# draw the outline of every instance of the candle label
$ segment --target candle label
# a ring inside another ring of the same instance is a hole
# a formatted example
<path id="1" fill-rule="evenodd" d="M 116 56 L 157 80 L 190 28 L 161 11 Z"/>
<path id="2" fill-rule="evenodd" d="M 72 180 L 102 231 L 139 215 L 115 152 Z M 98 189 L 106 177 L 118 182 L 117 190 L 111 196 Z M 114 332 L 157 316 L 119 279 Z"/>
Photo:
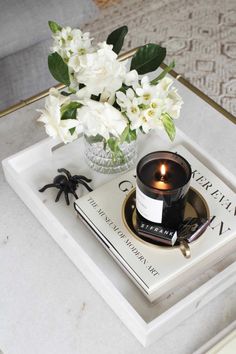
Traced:
<path id="1" fill-rule="evenodd" d="M 155 199 L 152 198 L 146 195 L 141 191 L 137 185 L 136 186 L 136 206 L 139 213 L 146 219 L 152 222 L 157 223 L 162 223 L 163 205 L 163 201 Z"/>

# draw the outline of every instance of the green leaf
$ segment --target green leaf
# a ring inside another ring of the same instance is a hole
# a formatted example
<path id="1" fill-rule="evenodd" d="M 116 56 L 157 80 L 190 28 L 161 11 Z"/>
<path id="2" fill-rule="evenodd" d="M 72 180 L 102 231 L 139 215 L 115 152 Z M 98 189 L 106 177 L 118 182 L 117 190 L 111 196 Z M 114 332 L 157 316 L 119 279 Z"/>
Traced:
<path id="1" fill-rule="evenodd" d="M 69 129 L 71 135 L 73 135 L 76 129 L 76 127 L 72 128 Z"/>
<path id="2" fill-rule="evenodd" d="M 131 87 L 129 86 L 128 86 L 123 83 L 121 87 L 116 91 L 119 91 L 125 93 L 127 92 L 125 91 L 129 90 L 127 89 Z"/>
<path id="3" fill-rule="evenodd" d="M 85 135 L 85 138 L 89 144 L 97 143 L 99 142 L 103 142 L 105 141 L 104 137 L 98 134 L 95 136 L 89 136 Z"/>
<path id="4" fill-rule="evenodd" d="M 137 139 L 137 137 L 136 130 L 131 130 L 129 125 L 128 129 L 129 127 L 128 134 L 126 136 L 125 140 L 127 143 L 131 143 L 133 141 Z"/>
<path id="5" fill-rule="evenodd" d="M 107 144 L 110 149 L 112 153 L 112 160 L 115 161 L 124 162 L 125 160 L 125 156 L 123 152 L 120 148 L 120 139 L 118 138 L 112 137 L 107 140 Z"/>
<path id="6" fill-rule="evenodd" d="M 48 24 L 52 32 L 55 33 L 62 30 L 62 27 L 60 25 L 53 21 L 48 21 Z"/>
<path id="7" fill-rule="evenodd" d="M 55 79 L 61 83 L 66 84 L 64 85 L 69 86 L 70 85 L 70 81 L 68 67 L 67 65 L 63 60 L 62 58 L 56 51 L 48 56 L 48 64 L 49 70 L 52 75 Z"/>
<path id="8" fill-rule="evenodd" d="M 143 110 L 150 108 L 149 107 L 149 105 L 146 105 L 142 103 L 138 105 L 139 108 Z"/>
<path id="9" fill-rule="evenodd" d="M 74 88 L 70 87 L 69 86 L 68 90 L 71 94 L 75 94 L 76 92 L 76 90 Z"/>
<path id="10" fill-rule="evenodd" d="M 129 142 L 134 141 L 137 139 L 137 135 L 136 130 L 130 130 L 129 133 L 129 140 L 130 138 Z"/>
<path id="11" fill-rule="evenodd" d="M 124 140 L 125 142 L 129 134 L 129 130 L 130 128 L 128 124 L 127 126 L 122 133 L 120 137 L 120 144 L 124 143 Z"/>
<path id="12" fill-rule="evenodd" d="M 110 33 L 106 41 L 107 43 L 113 45 L 113 51 L 118 55 L 123 45 L 124 39 L 126 35 L 128 32 L 128 28 L 127 26 L 123 26 L 119 28 Z"/>
<path id="13" fill-rule="evenodd" d="M 175 67 L 175 63 L 173 60 L 168 67 L 167 65 L 165 68 L 159 76 L 151 81 L 151 85 L 155 85 L 167 75 L 165 74 L 167 74 Z"/>
<path id="14" fill-rule="evenodd" d="M 166 113 L 162 116 L 162 120 L 165 130 L 169 137 L 172 142 L 175 139 L 176 131 L 175 125 L 173 120 L 170 115 Z"/>
<path id="15" fill-rule="evenodd" d="M 130 70 L 137 70 L 138 74 L 142 75 L 155 70 L 158 68 L 163 61 L 166 55 L 166 49 L 156 44 L 154 44 L 150 43 L 150 44 L 145 45 L 137 50 L 132 59 L 131 64 Z"/>
<path id="16" fill-rule="evenodd" d="M 117 144 L 117 139 L 113 138 L 110 138 L 107 140 L 107 144 L 111 151 L 114 152 L 115 152 Z"/>
<path id="17" fill-rule="evenodd" d="M 62 120 L 69 119 L 76 119 L 76 117 L 77 109 L 81 107 L 82 105 L 81 103 L 75 102 L 70 102 L 70 103 L 61 107 L 61 118 Z"/>
<path id="18" fill-rule="evenodd" d="M 61 91 L 61 95 L 66 96 L 70 96 L 72 93 L 64 91 Z"/>
<path id="19" fill-rule="evenodd" d="M 77 102 L 70 102 L 70 103 L 61 107 L 61 120 L 72 119 L 76 119 L 76 117 L 77 109 L 81 107 L 83 105 Z M 75 131 L 76 128 L 74 127 L 69 129 L 71 135 L 73 135 Z"/>
<path id="20" fill-rule="evenodd" d="M 98 94 L 100 95 L 93 95 L 92 93 L 91 98 L 91 99 L 95 101 L 99 101 L 100 100 L 100 96 L 102 95 Z"/>
<path id="21" fill-rule="evenodd" d="M 106 151 L 107 143 L 105 139 L 103 141 L 103 150 Z"/>
<path id="22" fill-rule="evenodd" d="M 136 130 L 131 130 L 129 125 L 127 125 L 127 126 L 122 133 L 119 139 L 120 140 L 117 140 L 118 145 L 121 144 L 123 144 L 125 142 L 129 143 L 134 140 L 136 140 L 137 137 Z"/>

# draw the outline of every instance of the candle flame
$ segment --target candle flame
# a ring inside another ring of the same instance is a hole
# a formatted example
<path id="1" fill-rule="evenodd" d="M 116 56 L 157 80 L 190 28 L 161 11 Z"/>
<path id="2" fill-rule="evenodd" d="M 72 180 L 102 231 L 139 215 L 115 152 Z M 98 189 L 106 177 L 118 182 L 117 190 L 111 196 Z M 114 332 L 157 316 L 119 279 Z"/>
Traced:
<path id="1" fill-rule="evenodd" d="M 164 162 L 161 166 L 161 176 L 164 177 L 166 173 L 166 168 Z"/>

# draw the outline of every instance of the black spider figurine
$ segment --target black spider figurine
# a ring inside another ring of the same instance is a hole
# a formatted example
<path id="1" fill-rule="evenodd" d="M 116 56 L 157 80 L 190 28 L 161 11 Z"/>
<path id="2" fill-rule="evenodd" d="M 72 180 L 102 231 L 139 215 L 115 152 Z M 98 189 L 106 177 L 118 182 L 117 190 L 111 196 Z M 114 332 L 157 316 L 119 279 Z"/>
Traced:
<path id="1" fill-rule="evenodd" d="M 53 180 L 53 183 L 49 184 L 46 185 L 39 190 L 39 192 L 43 192 L 47 189 L 53 187 L 55 187 L 59 189 L 59 191 L 56 197 L 55 202 L 58 202 L 62 193 L 64 192 L 65 198 L 67 205 L 69 205 L 70 204 L 68 195 L 69 193 L 73 194 L 76 199 L 78 199 L 76 192 L 75 192 L 79 184 L 82 184 L 90 193 L 93 189 L 85 182 L 91 182 L 92 180 L 87 178 L 84 176 L 80 175 L 76 175 L 72 176 L 70 172 L 63 168 L 56 170 L 60 173 L 64 173 L 65 175 L 61 174 L 56 176 Z"/>

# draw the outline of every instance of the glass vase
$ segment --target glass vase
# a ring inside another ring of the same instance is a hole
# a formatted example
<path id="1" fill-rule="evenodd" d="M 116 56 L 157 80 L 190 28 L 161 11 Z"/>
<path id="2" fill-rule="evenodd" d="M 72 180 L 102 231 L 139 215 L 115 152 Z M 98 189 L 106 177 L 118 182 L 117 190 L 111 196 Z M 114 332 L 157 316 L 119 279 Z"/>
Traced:
<path id="1" fill-rule="evenodd" d="M 105 174 L 113 174 L 122 172 L 127 170 L 134 166 L 136 162 L 137 158 L 137 139 L 129 143 L 125 142 L 119 146 L 123 156 L 114 157 L 109 147 L 104 144 L 104 140 L 97 138 L 93 136 L 84 135 L 84 151 L 85 159 L 89 167 L 98 172 Z"/>

